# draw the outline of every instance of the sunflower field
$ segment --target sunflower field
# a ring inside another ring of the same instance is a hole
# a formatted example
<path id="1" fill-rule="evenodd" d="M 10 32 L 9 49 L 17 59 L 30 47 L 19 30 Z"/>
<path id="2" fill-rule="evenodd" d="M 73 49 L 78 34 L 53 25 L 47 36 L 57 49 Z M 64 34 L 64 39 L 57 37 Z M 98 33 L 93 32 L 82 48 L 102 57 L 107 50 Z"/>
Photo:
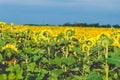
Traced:
<path id="1" fill-rule="evenodd" d="M 51 26 L 28 26 L 14 25 L 13 23 L 9 24 L 7 24 L 4 22 L 0 22 L 0 80 L 120 80 L 120 29 L 111 27 L 112 28 L 108 28 L 86 27 L 74 27 Z"/>

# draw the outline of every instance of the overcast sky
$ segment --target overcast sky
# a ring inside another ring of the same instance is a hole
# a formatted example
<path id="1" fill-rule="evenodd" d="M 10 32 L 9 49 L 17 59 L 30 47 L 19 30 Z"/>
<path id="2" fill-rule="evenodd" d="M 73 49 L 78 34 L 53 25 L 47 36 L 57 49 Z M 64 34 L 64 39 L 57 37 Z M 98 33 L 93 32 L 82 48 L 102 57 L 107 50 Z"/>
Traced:
<path id="1" fill-rule="evenodd" d="M 109 24 L 113 25 L 114 24 L 119 24 L 120 26 L 120 0 L 0 0 L 0 21 L 4 21 L 8 23 L 14 22 L 16 24 L 52 24 L 54 25 L 67 23 L 67 22 L 71 23 L 80 22 L 84 23 L 85 22 L 89 24 L 92 23 Z"/>

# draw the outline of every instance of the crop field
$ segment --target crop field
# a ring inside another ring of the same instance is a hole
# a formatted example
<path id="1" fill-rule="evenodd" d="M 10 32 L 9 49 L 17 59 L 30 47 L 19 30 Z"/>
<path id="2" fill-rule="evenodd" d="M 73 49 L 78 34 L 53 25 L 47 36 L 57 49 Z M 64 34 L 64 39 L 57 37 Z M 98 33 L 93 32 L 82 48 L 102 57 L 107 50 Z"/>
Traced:
<path id="1" fill-rule="evenodd" d="M 7 24 L 3 22 L 0 22 L 0 80 L 120 80 L 120 28 L 116 28 L 110 27 L 112 28 L 84 27 L 75 27 L 50 26 L 23 26 L 19 25 Z"/>

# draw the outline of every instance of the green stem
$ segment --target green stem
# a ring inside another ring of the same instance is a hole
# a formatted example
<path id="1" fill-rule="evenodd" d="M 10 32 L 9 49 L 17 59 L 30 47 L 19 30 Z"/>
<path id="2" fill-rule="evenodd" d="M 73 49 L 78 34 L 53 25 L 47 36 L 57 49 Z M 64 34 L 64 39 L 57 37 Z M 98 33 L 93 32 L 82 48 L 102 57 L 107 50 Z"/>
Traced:
<path id="1" fill-rule="evenodd" d="M 26 65 L 28 63 L 28 59 L 27 58 L 25 59 Z M 26 56 L 27 57 L 27 53 Z"/>
<path id="2" fill-rule="evenodd" d="M 47 49 L 48 51 L 48 55 L 50 55 L 50 47 L 48 45 Z"/>
<path id="3" fill-rule="evenodd" d="M 100 51 L 98 51 L 98 58 L 100 58 Z"/>
<path id="4" fill-rule="evenodd" d="M 65 53 L 67 59 L 69 52 L 69 45 L 67 45 L 66 48 L 66 55 Z M 67 40 L 69 40 L 69 37 L 67 33 Z"/>
<path id="5" fill-rule="evenodd" d="M 105 67 L 106 75 L 106 79 L 104 80 L 108 80 L 109 72 L 109 66 L 107 62 L 108 54 L 108 45 L 106 45 L 105 56 L 106 60 Z"/>
<path id="6" fill-rule="evenodd" d="M 67 58 L 69 53 L 68 46 L 66 48 L 66 58 Z"/>
<path id="7" fill-rule="evenodd" d="M 47 49 L 48 51 L 48 55 L 50 55 L 50 47 L 48 45 Z M 48 40 L 48 44 L 50 42 L 50 38 L 48 37 L 47 36 Z"/>

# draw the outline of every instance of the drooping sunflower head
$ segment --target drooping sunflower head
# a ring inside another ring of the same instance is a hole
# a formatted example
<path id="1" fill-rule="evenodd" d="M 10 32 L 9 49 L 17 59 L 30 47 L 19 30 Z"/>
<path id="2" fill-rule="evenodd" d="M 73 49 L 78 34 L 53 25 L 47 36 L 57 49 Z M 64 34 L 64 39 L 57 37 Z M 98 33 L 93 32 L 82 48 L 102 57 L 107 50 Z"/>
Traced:
<path id="1" fill-rule="evenodd" d="M 5 61 L 8 61 L 15 57 L 15 55 L 16 51 L 15 51 L 10 48 L 6 48 L 6 49 L 2 51 L 2 54 Z"/>
<path id="2" fill-rule="evenodd" d="M 74 35 L 75 33 L 75 31 L 70 29 L 66 30 L 66 36 L 70 37 Z"/>
<path id="3" fill-rule="evenodd" d="M 31 37 L 29 36 L 33 34 L 33 31 L 29 29 L 27 29 L 22 32 L 22 36 L 27 37 Z"/>
<path id="4" fill-rule="evenodd" d="M 90 51 L 91 47 L 86 44 L 83 44 L 82 47 L 82 52 L 85 52 Z"/>
<path id="5" fill-rule="evenodd" d="M 44 31 L 43 34 L 43 36 L 48 37 L 50 37 L 50 32 L 48 31 Z"/>
<path id="6" fill-rule="evenodd" d="M 88 39 L 86 42 L 87 45 L 91 47 L 93 47 L 94 43 L 95 42 L 91 39 Z"/>
<path id="7" fill-rule="evenodd" d="M 18 49 L 14 46 L 16 45 L 10 44 L 5 45 L 3 48 L 2 46 L 2 51 L 3 51 L 8 48 L 9 48 L 17 52 L 18 52 Z"/>
<path id="8" fill-rule="evenodd" d="M 104 34 L 106 33 L 100 35 L 100 39 L 104 40 L 102 39 L 108 39 L 110 36 L 110 34 L 106 34 L 108 33 Z"/>
<path id="9" fill-rule="evenodd" d="M 7 45 L 5 45 L 4 47 L 2 47 L 2 55 L 4 60 L 4 59 L 6 64 L 11 64 L 14 63 L 15 60 L 14 59 L 15 59 L 17 51 L 18 52 L 18 49 L 16 48 L 15 45 L 12 44 L 7 44 Z M 13 61 L 14 60 L 14 61 Z"/>
<path id="10" fill-rule="evenodd" d="M 79 40 L 82 44 L 83 43 L 87 40 L 87 36 L 84 34 L 80 36 Z"/>
<path id="11" fill-rule="evenodd" d="M 49 30 L 44 30 L 40 33 L 42 34 L 40 35 L 43 40 L 48 40 L 51 36 L 51 31 Z"/>
<path id="12" fill-rule="evenodd" d="M 4 22 L 0 22 L 0 28 L 4 28 L 6 25 L 6 23 Z"/>
<path id="13" fill-rule="evenodd" d="M 96 45 L 98 46 L 102 46 L 102 41 L 103 40 L 99 39 L 97 40 L 96 41 Z"/>

